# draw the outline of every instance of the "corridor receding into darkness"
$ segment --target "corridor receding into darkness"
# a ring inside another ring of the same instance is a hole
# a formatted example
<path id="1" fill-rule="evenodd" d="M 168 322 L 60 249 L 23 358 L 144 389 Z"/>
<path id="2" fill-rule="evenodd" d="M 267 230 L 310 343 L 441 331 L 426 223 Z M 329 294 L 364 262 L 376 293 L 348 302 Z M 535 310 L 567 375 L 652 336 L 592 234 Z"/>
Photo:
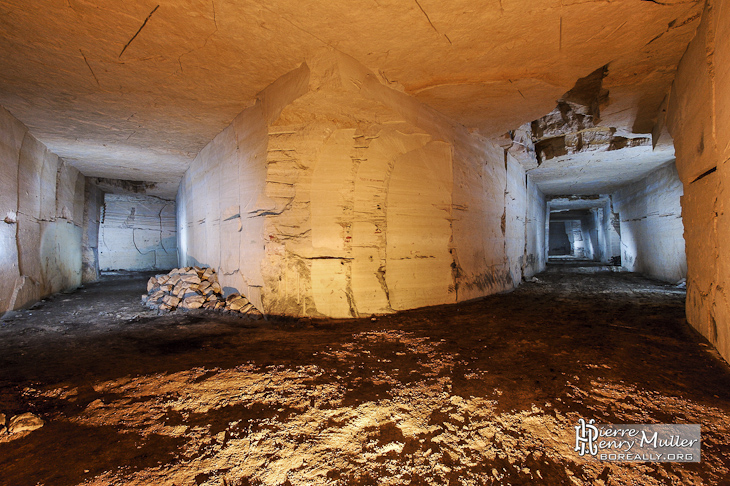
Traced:
<path id="1" fill-rule="evenodd" d="M 730 298 L 729 215 L 730 110 L 730 0 L 568 2 L 395 0 L 332 2 L 181 0 L 115 2 L 111 0 L 0 0 L 0 485 L 130 485 L 530 485 L 721 484 L 730 473 Z M 604 458 L 585 453 L 585 423 L 609 426 L 700 425 L 701 454 Z"/>

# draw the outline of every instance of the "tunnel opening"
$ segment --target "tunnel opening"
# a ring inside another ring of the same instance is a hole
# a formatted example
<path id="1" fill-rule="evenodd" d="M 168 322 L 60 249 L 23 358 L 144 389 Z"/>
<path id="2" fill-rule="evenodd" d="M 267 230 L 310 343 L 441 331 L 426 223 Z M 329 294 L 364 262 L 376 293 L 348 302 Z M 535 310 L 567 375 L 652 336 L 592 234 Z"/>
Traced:
<path id="1" fill-rule="evenodd" d="M 562 218 L 558 221 L 551 213 L 550 232 L 549 258 L 548 262 L 552 263 L 559 259 L 592 260 L 593 250 L 593 243 L 590 237 L 586 237 L 582 219 L 570 219 Z M 569 218 L 578 215 L 565 215 Z"/>
<path id="2" fill-rule="evenodd" d="M 611 195 L 592 195 L 590 196 L 565 196 L 551 197 L 547 203 L 548 211 L 548 257 L 553 261 L 558 258 L 570 258 L 607 263 L 614 262 L 620 247 L 620 236 L 614 227 L 618 216 L 611 211 Z"/>
<path id="3" fill-rule="evenodd" d="M 611 211 L 611 195 L 592 195 L 590 196 L 571 196 L 551 197 L 547 204 L 548 212 L 546 237 L 547 257 L 547 266 L 563 265 L 557 268 L 566 268 L 566 264 L 604 269 L 608 267 L 620 267 L 620 235 L 616 228 L 617 215 Z"/>
<path id="4" fill-rule="evenodd" d="M 573 221 L 558 221 L 550 220 L 549 239 L 549 257 L 563 256 L 568 257 L 575 257 L 575 248 L 572 241 L 572 225 Z M 579 224 L 580 224 L 580 221 L 574 221 Z"/>
<path id="5" fill-rule="evenodd" d="M 551 112 L 506 134 L 503 146 L 508 154 L 523 165 L 528 182 L 536 185 L 538 197 L 544 198 L 545 213 L 540 234 L 544 268 L 549 270 L 593 267 L 593 271 L 603 270 L 637 272 L 667 282 L 678 283 L 686 276 L 686 262 L 681 205 L 683 187 L 676 168 L 674 143 L 663 124 L 661 113 L 651 134 L 622 126 L 620 118 L 610 109 L 614 101 L 610 92 L 603 87 L 603 81 L 611 75 L 609 66 L 604 66 L 576 82 L 574 87 L 560 98 Z"/>

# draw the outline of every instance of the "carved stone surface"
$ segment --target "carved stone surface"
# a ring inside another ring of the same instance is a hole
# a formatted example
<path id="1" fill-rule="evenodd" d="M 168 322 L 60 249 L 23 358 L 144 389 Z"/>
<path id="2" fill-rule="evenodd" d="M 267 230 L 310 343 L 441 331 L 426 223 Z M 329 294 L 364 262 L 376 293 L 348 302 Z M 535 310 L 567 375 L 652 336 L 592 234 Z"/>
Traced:
<path id="1" fill-rule="evenodd" d="M 29 132 L 27 128 L 5 110 L 0 107 L 0 209 L 0 313 L 27 306 L 52 293 L 77 287 L 81 282 L 81 245 L 84 203 L 84 177 L 74 168 L 52 153 Z"/>
<path id="2" fill-rule="evenodd" d="M 221 285 L 240 290 L 258 307 L 275 314 L 342 317 L 387 313 L 402 309 L 459 301 L 514 287 L 521 279 L 525 253 L 525 226 L 528 196 L 524 168 L 504 151 L 405 94 L 384 85 L 357 61 L 339 53 L 325 53 L 281 78 L 260 94 L 260 103 L 241 113 L 231 125 L 202 150 L 185 176 L 177 197 L 181 262 L 188 265 L 203 264 L 219 269 Z"/>
<path id="3" fill-rule="evenodd" d="M 682 215 L 686 231 L 684 235 L 687 254 L 687 320 L 715 346 L 726 360 L 730 360 L 730 258 L 728 250 L 730 239 L 730 162 L 730 71 L 730 47 L 726 40 L 730 34 L 730 3 L 726 0 L 709 1 L 696 36 L 689 46 L 679 66 L 667 108 L 667 125 L 675 142 L 677 157 L 677 170 L 684 187 L 682 202 Z"/>

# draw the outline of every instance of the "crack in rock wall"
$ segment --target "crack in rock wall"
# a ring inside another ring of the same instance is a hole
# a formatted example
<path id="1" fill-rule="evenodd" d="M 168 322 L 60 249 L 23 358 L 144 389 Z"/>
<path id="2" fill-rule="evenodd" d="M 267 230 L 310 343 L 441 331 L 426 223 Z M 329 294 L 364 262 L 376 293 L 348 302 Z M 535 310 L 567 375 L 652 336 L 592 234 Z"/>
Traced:
<path id="1" fill-rule="evenodd" d="M 116 194 L 104 194 L 103 219 L 99 227 L 99 266 L 102 271 L 117 270 L 139 271 L 168 270 L 176 266 L 178 260 L 177 249 L 176 216 L 175 202 L 152 196 L 135 196 Z"/>
<path id="2" fill-rule="evenodd" d="M 24 307 L 52 293 L 77 287 L 81 282 L 81 246 L 85 196 L 85 179 L 78 171 L 50 151 L 29 133 L 28 129 L 7 111 L 0 107 L 0 214 L 3 219 L 0 223 L 0 313 Z"/>
<path id="3" fill-rule="evenodd" d="M 526 259 L 527 181 L 523 167 L 501 149 L 406 95 L 382 85 L 373 74 L 349 57 L 327 49 L 262 91 L 255 105 L 241 113 L 234 122 L 201 151 L 186 174 L 177 196 L 180 265 L 206 265 L 217 268 L 222 285 L 245 294 L 257 307 L 268 313 L 304 316 L 354 317 L 464 300 L 515 287 L 521 279 Z M 529 264 L 539 268 L 539 257 L 532 256 Z M 533 197 L 544 198 L 535 187 L 531 189 Z M 538 201 L 535 212 L 545 214 Z"/>
<path id="4" fill-rule="evenodd" d="M 675 143 L 677 171 L 684 187 L 684 194 L 681 200 L 687 252 L 687 320 L 715 346 L 726 360 L 730 361 L 730 256 L 728 249 L 730 239 L 730 215 L 727 210 L 730 205 L 730 45 L 726 40 L 730 35 L 730 0 L 709 0 L 706 5 L 699 28 L 680 63 L 668 102 L 667 125 Z"/>

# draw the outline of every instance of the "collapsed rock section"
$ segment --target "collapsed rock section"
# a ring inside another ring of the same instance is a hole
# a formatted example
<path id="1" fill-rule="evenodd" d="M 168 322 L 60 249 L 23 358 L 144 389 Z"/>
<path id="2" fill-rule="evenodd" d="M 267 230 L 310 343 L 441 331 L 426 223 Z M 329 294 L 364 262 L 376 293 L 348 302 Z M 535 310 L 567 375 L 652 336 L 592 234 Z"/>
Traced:
<path id="1" fill-rule="evenodd" d="M 214 269 L 197 267 L 187 267 L 173 270 L 167 274 L 154 276 L 149 279 L 147 286 L 148 293 L 142 296 L 142 300 L 149 308 L 169 312 L 179 309 L 190 310 L 197 309 L 218 310 L 224 312 L 247 315 L 253 317 L 258 317 L 262 314 L 242 295 L 234 293 L 225 298 Z"/>
<path id="2" fill-rule="evenodd" d="M 503 146 L 527 169 L 534 169 L 549 160 L 587 152 L 603 152 L 643 146 L 650 146 L 652 142 L 649 137 L 633 136 L 619 131 L 616 127 L 601 125 L 600 109 L 608 104 L 608 92 L 602 85 L 604 77 L 608 74 L 608 66 L 603 66 L 584 78 L 579 79 L 574 87 L 560 98 L 555 109 L 541 118 L 525 124 L 507 134 L 508 142 Z"/>

